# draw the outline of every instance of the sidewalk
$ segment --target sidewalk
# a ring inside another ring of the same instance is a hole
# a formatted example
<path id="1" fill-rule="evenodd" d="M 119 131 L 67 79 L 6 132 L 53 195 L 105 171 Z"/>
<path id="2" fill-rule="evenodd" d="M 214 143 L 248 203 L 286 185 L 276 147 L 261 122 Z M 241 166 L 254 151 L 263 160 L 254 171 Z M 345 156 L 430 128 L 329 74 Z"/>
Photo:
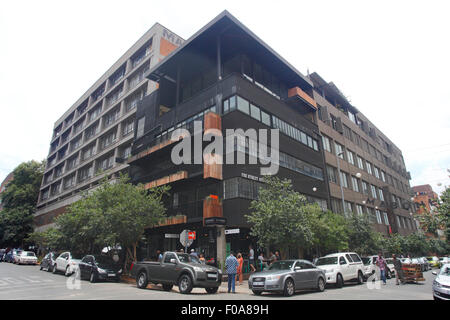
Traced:
<path id="1" fill-rule="evenodd" d="M 248 287 L 248 281 L 246 280 L 244 280 L 241 285 L 236 284 L 235 287 L 235 291 L 236 293 L 247 294 L 251 293 L 251 291 Z M 219 292 L 222 293 L 227 293 L 228 291 L 228 281 L 226 280 L 227 281 L 222 281 L 221 285 L 219 288 Z"/>

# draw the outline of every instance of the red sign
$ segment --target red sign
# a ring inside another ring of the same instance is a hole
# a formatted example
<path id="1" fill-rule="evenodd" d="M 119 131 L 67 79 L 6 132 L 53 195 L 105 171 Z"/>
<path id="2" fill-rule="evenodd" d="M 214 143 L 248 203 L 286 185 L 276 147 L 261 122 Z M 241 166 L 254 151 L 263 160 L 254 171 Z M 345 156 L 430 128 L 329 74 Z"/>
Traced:
<path id="1" fill-rule="evenodd" d="M 196 232 L 194 231 L 190 231 L 192 232 L 188 232 L 188 240 L 195 240 L 196 238 Z"/>

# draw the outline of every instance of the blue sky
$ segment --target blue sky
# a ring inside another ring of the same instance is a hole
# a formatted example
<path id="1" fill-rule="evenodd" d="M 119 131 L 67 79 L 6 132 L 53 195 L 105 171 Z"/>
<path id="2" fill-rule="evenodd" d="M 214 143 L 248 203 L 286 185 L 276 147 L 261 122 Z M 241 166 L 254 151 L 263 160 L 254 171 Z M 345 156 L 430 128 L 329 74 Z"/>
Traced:
<path id="1" fill-rule="evenodd" d="M 450 93 L 448 77 L 450 73 L 450 42 L 446 40 L 450 29 L 449 1 L 338 1 L 233 1 L 173 1 L 166 2 L 142 1 L 40 1 L 3 2 L 0 14 L 0 127 L 2 131 L 0 142 L 0 181 L 21 162 L 33 159 L 42 160 L 47 156 L 54 122 L 156 21 L 186 39 L 226 8 L 231 13 L 294 66 L 304 74 L 316 71 L 327 81 L 333 81 L 350 100 L 359 109 L 402 150 L 407 168 L 412 175 L 411 185 L 430 183 L 437 192 L 450 183 L 448 169 L 450 165 Z"/>

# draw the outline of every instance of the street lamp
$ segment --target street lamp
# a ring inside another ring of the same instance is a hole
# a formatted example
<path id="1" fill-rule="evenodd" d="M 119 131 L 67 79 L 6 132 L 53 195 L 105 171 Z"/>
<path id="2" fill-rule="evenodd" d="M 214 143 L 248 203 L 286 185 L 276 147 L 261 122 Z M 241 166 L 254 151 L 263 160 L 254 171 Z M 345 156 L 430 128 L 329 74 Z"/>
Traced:
<path id="1" fill-rule="evenodd" d="M 318 188 L 314 187 L 311 189 L 315 192 L 318 190 L 316 189 Z"/>

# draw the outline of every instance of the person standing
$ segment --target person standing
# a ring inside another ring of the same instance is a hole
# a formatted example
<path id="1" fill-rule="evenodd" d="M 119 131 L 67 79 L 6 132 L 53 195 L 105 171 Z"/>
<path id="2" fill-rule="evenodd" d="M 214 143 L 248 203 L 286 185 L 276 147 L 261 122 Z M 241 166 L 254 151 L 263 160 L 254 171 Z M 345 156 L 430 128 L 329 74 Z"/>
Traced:
<path id="1" fill-rule="evenodd" d="M 270 258 L 269 259 L 269 265 L 273 265 L 271 264 L 277 260 L 277 259 L 276 255 L 271 251 L 269 253 Z"/>
<path id="2" fill-rule="evenodd" d="M 249 263 L 251 270 L 251 272 L 255 272 L 256 270 L 255 266 L 255 262 L 254 251 L 252 245 L 249 245 Z"/>
<path id="3" fill-rule="evenodd" d="M 239 279 L 239 285 L 242 285 L 243 279 L 243 266 L 244 260 L 241 253 L 238 253 L 237 256 L 237 260 L 239 264 L 238 267 L 237 271 L 236 280 L 237 282 Z"/>
<path id="4" fill-rule="evenodd" d="M 203 254 L 204 253 L 200 253 L 199 257 L 199 261 L 203 264 L 207 263 L 206 262 L 205 258 Z"/>
<path id="5" fill-rule="evenodd" d="M 382 279 L 384 285 L 386 285 L 386 262 L 382 256 L 382 254 L 380 251 L 376 260 L 376 264 L 379 268 L 380 269 L 380 273 L 381 281 Z"/>
<path id="6" fill-rule="evenodd" d="M 276 260 L 279 261 L 281 260 L 281 256 L 279 251 L 277 249 L 275 252 Z"/>
<path id="7" fill-rule="evenodd" d="M 400 259 L 397 259 L 395 254 L 392 254 L 393 261 L 395 273 L 396 283 L 396 285 L 399 285 L 399 279 L 401 283 L 404 284 L 403 274 L 402 269 L 402 261 L 401 263 Z"/>
<path id="8" fill-rule="evenodd" d="M 157 250 L 156 254 L 157 260 L 157 261 L 161 261 L 163 257 L 163 256 L 160 250 Z"/>
<path id="9" fill-rule="evenodd" d="M 198 255 L 196 251 L 194 250 L 196 249 L 191 249 L 190 255 L 194 256 L 198 258 Z"/>
<path id="10" fill-rule="evenodd" d="M 228 292 L 229 294 L 231 290 L 233 294 L 234 292 L 235 294 L 235 281 L 237 272 L 239 265 L 238 261 L 234 255 L 233 256 L 233 252 L 230 252 L 230 254 L 227 258 L 225 262 L 225 265 L 226 271 L 228 275 Z"/>
<path id="11" fill-rule="evenodd" d="M 260 252 L 260 253 L 258 257 L 258 266 L 260 267 L 260 271 L 263 271 L 266 263 L 265 264 L 265 259 L 263 253 L 264 252 Z"/>

